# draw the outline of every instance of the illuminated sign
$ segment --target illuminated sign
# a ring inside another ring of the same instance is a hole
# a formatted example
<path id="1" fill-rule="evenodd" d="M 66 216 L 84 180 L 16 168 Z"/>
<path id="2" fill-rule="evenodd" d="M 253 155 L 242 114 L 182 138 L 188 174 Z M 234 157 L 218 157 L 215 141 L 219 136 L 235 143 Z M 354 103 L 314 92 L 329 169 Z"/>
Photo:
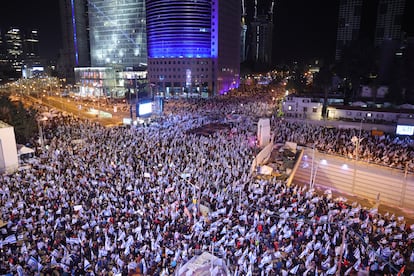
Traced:
<path id="1" fill-rule="evenodd" d="M 149 102 L 145 103 L 140 103 L 138 106 L 138 116 L 143 116 L 150 115 L 152 112 L 152 102 Z"/>
<path id="2" fill-rule="evenodd" d="M 414 126 L 406 125 L 397 125 L 396 132 L 397 135 L 413 135 L 414 133 Z"/>

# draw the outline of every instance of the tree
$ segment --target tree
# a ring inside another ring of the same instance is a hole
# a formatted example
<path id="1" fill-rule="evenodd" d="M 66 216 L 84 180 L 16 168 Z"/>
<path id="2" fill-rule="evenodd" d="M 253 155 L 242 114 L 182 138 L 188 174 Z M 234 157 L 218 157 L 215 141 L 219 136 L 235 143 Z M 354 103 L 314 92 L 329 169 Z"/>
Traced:
<path id="1" fill-rule="evenodd" d="M 33 109 L 26 109 L 21 102 L 11 102 L 7 95 L 2 95 L 0 98 L 0 119 L 6 123 L 14 127 L 16 142 L 20 144 L 25 144 L 29 142 L 34 136 L 37 132 L 36 111 Z"/>

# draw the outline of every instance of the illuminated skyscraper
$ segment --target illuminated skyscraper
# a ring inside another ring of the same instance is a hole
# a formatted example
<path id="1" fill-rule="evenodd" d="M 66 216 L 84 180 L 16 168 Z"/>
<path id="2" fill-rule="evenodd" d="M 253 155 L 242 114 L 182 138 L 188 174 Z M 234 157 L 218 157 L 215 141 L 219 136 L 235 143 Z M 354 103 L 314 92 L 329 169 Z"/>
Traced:
<path id="1" fill-rule="evenodd" d="M 36 60 L 34 59 L 39 60 L 40 56 L 39 55 L 39 44 L 38 31 L 36 30 L 31 30 L 27 32 L 25 37 L 24 42 L 25 59 Z"/>
<path id="2" fill-rule="evenodd" d="M 23 49 L 23 41 L 22 37 L 21 30 L 17 28 L 10 28 L 5 35 L 6 49 L 6 54 L 8 61 L 15 72 L 22 72 Z"/>
<path id="3" fill-rule="evenodd" d="M 148 78 L 153 87 L 153 91 L 167 95 L 185 94 L 190 95 L 210 95 L 218 93 L 223 93 L 238 86 L 239 82 L 240 60 L 240 30 L 241 6 L 239 0 L 146 0 L 148 52 Z"/>
<path id="4" fill-rule="evenodd" d="M 244 62 L 247 58 L 247 47 L 246 43 L 247 37 L 247 29 L 246 14 L 247 16 L 246 9 L 245 0 L 241 0 L 242 17 L 241 18 L 241 34 L 240 41 L 241 39 L 240 52 L 240 62 Z"/>
<path id="5" fill-rule="evenodd" d="M 362 5 L 363 0 L 340 0 L 338 24 L 336 48 L 335 59 L 338 60 L 341 58 L 343 48 L 352 41 L 357 39 L 359 35 L 360 28 L 361 22 L 361 15 Z"/>
<path id="6" fill-rule="evenodd" d="M 253 66 L 257 69 L 267 69 L 271 66 L 272 62 L 273 33 L 273 21 L 274 1 L 270 1 L 264 5 L 263 10 L 259 12 L 258 4 L 255 0 L 254 12 L 254 16 L 252 21 L 249 25 L 250 39 L 250 59 L 253 63 Z"/>
<path id="7" fill-rule="evenodd" d="M 375 45 L 380 47 L 384 40 L 395 40 L 400 41 L 402 38 L 402 31 L 403 17 L 405 6 L 405 0 L 380 0 L 378 6 L 376 26 L 375 35 Z"/>
<path id="8" fill-rule="evenodd" d="M 118 66 L 121 68 L 143 65 L 147 63 L 146 23 L 145 18 L 145 0 L 139 0 L 117 1 L 97 0 L 88 0 L 88 6 L 90 33 L 90 44 L 91 66 Z"/>
<path id="9" fill-rule="evenodd" d="M 0 59 L 3 59 L 5 57 L 4 52 L 3 37 L 1 29 L 0 30 Z"/>
<path id="10" fill-rule="evenodd" d="M 402 26 L 406 0 L 340 0 L 338 21 L 337 38 L 335 59 L 340 61 L 343 49 L 352 42 L 362 38 L 372 42 L 378 48 L 382 47 L 383 41 L 401 41 L 402 37 Z"/>

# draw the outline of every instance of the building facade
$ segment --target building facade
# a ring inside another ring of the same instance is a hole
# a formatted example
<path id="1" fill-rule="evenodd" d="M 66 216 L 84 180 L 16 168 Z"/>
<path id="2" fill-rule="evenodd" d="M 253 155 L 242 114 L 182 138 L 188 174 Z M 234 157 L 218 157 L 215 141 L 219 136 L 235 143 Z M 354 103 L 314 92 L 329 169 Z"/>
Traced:
<path id="1" fill-rule="evenodd" d="M 239 0 L 201 0 L 197 1 L 187 0 L 182 1 L 174 0 L 146 0 L 148 52 L 148 79 L 156 93 L 168 96 L 179 95 L 191 95 L 198 96 L 224 93 L 230 89 L 238 87 L 240 66 L 240 23 L 241 13 Z"/>
<path id="2" fill-rule="evenodd" d="M 24 40 L 24 44 L 25 60 L 39 61 L 40 57 L 39 52 L 39 42 L 38 31 L 36 30 L 28 30 L 26 33 Z"/>
<path id="3" fill-rule="evenodd" d="M 381 46 L 384 40 L 394 40 L 401 41 L 402 37 L 402 30 L 403 18 L 405 7 L 405 0 L 380 0 L 378 7 L 375 34 L 375 46 Z"/>
<path id="4" fill-rule="evenodd" d="M 339 6 L 338 25 L 337 30 L 336 49 L 335 56 L 335 60 L 340 60 L 342 55 L 342 51 L 344 47 L 352 41 L 357 39 L 359 35 L 360 28 L 361 22 L 361 15 L 363 0 L 341 0 Z"/>
<path id="5" fill-rule="evenodd" d="M 258 7 L 257 1 L 255 1 L 254 14 L 253 20 L 249 24 L 249 58 L 252 62 L 255 69 L 262 70 L 269 69 L 272 64 L 273 33 L 274 27 L 273 19 L 274 1 L 267 3 L 262 3 L 262 7 Z"/>
<path id="6" fill-rule="evenodd" d="M 88 4 L 90 43 L 90 51 L 91 65 L 95 67 L 108 66 L 115 66 L 120 68 L 124 68 L 143 65 L 147 64 L 146 20 L 145 15 L 145 0 L 116 1 L 96 0 L 88 0 Z"/>
<path id="7" fill-rule="evenodd" d="M 344 47 L 350 45 L 350 43 L 359 39 L 366 39 L 374 44 L 374 47 L 381 48 L 384 41 L 394 40 L 400 42 L 403 37 L 402 29 L 404 12 L 406 5 L 406 0 L 340 0 L 339 8 L 336 49 L 335 58 L 338 62 L 341 58 Z"/>
<path id="8" fill-rule="evenodd" d="M 67 82 L 73 84 L 75 81 L 74 68 L 82 66 L 90 66 L 89 32 L 89 28 L 87 8 L 88 8 L 86 0 L 60 0 L 60 10 L 62 34 L 62 48 L 60 52 L 60 58 L 58 64 L 58 70 L 62 76 L 66 78 Z"/>
<path id="9" fill-rule="evenodd" d="M 20 29 L 18 28 L 11 28 L 6 32 L 5 37 L 5 41 L 6 47 L 5 45 L 7 59 L 13 70 L 18 73 L 22 71 L 23 57 L 24 50 L 23 45 L 23 37 Z"/>

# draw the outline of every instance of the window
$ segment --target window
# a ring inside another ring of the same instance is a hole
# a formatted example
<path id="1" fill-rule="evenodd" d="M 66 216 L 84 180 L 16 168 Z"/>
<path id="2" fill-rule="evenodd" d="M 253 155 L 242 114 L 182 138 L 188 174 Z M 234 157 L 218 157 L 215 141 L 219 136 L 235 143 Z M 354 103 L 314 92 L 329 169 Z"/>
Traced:
<path id="1" fill-rule="evenodd" d="M 307 107 L 303 107 L 303 112 L 305 112 L 305 114 L 308 110 L 308 108 Z"/>
<path id="2" fill-rule="evenodd" d="M 312 110 L 313 113 L 317 113 L 318 109 L 317 107 L 313 107 Z"/>

